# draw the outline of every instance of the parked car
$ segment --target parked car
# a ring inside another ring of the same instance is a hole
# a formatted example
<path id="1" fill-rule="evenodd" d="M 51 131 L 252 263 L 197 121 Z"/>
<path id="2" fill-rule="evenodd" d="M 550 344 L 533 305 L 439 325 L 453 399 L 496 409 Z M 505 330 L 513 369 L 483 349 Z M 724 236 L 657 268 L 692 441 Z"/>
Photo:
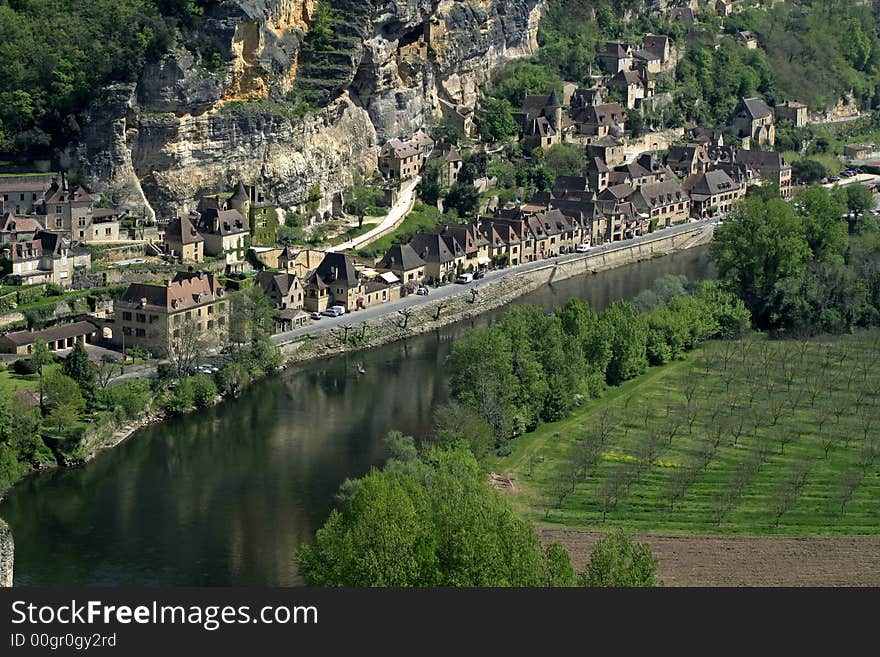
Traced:
<path id="1" fill-rule="evenodd" d="M 485 272 L 481 271 L 479 271 L 475 273 L 473 277 L 475 281 L 476 280 L 483 279 L 485 276 Z"/>
<path id="2" fill-rule="evenodd" d="M 470 284 L 473 280 L 473 275 L 469 273 L 460 274 L 456 280 L 456 283 L 461 284 Z"/>
<path id="3" fill-rule="evenodd" d="M 344 306 L 337 306 L 333 305 L 326 309 L 323 314 L 329 317 L 338 317 L 345 314 L 346 310 Z"/>
<path id="4" fill-rule="evenodd" d="M 591 247 L 592 246 L 588 243 L 582 243 L 577 245 L 575 251 L 578 253 L 585 253 L 589 251 Z"/>
<path id="5" fill-rule="evenodd" d="M 320 312 L 314 311 L 310 313 L 310 318 L 313 320 L 319 320 L 322 318 L 322 314 Z"/>
<path id="6" fill-rule="evenodd" d="M 417 290 L 416 294 L 424 296 L 429 294 L 429 290 L 426 286 L 422 286 L 417 289 Z"/>

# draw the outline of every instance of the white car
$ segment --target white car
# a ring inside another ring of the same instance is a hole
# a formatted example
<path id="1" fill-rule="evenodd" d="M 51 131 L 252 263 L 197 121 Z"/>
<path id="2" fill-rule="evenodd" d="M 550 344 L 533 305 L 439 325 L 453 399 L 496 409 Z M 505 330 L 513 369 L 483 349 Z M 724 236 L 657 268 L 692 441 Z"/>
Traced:
<path id="1" fill-rule="evenodd" d="M 588 243 L 582 243 L 577 245 L 575 251 L 578 253 L 586 253 L 591 249 L 591 245 Z"/>

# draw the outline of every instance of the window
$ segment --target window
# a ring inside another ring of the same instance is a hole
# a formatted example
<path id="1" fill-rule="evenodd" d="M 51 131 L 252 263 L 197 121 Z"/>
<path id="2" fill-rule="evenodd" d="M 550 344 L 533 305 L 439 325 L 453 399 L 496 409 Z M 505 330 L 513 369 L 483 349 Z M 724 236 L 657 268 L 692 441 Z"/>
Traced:
<path id="1" fill-rule="evenodd" d="M 129 327 L 123 327 L 123 335 L 131 336 L 132 334 L 132 329 Z"/>
<path id="2" fill-rule="evenodd" d="M 173 338 L 175 339 L 179 339 L 180 337 L 180 330 L 178 329 L 173 331 Z"/>
<path id="3" fill-rule="evenodd" d="M 146 315 L 144 314 L 138 313 L 136 316 L 136 321 L 139 323 L 146 323 L 147 319 Z"/>
<path id="4" fill-rule="evenodd" d="M 136 337 L 145 337 L 146 333 L 145 329 L 139 328 L 135 331 Z"/>
<path id="5" fill-rule="evenodd" d="M 132 313 L 130 312 L 123 312 L 122 316 L 124 321 L 131 321 L 132 317 Z"/>
<path id="6" fill-rule="evenodd" d="M 214 324 L 213 320 L 208 320 L 206 327 L 208 331 L 213 330 L 214 326 Z"/>
<path id="7" fill-rule="evenodd" d="M 221 326 L 225 326 L 225 319 L 224 317 L 220 317 L 218 320 L 218 326 L 223 327 Z"/>
<path id="8" fill-rule="evenodd" d="M 111 227 L 110 229 L 109 227 L 105 229 L 105 235 L 107 236 L 111 236 L 112 232 L 111 231 Z"/>
<path id="9" fill-rule="evenodd" d="M 20 194 L 20 201 L 24 201 L 25 200 L 25 196 L 22 192 L 22 194 Z"/>
<path id="10" fill-rule="evenodd" d="M 60 227 L 59 228 L 63 226 L 63 222 L 61 218 L 57 218 L 55 222 L 56 227 Z"/>
<path id="11" fill-rule="evenodd" d="M 214 310 L 213 306 L 208 306 L 207 310 L 207 314 L 211 316 L 214 312 Z"/>
<path id="12" fill-rule="evenodd" d="M 185 316 L 188 321 L 192 319 L 192 315 L 191 311 L 187 311 Z"/>
<path id="13" fill-rule="evenodd" d="M 62 206 L 58 205 L 55 208 L 55 213 L 57 214 L 61 214 L 62 212 Z"/>

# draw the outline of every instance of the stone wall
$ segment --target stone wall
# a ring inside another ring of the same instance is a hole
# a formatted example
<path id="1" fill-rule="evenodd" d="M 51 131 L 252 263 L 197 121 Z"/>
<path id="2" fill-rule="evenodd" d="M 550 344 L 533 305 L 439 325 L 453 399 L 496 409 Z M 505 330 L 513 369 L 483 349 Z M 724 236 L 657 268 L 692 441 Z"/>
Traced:
<path id="1" fill-rule="evenodd" d="M 0 587 L 13 587 L 14 544 L 12 534 L 8 525 L 2 520 L 0 520 Z"/>
<path id="2" fill-rule="evenodd" d="M 428 302 L 412 308 L 408 320 L 398 313 L 361 322 L 353 315 L 350 322 L 349 343 L 344 342 L 344 331 L 337 328 L 321 333 L 300 337 L 291 342 L 280 345 L 286 364 L 321 358 L 389 343 L 432 331 L 449 324 L 469 319 L 502 306 L 546 284 L 580 275 L 589 275 L 693 247 L 711 238 L 712 226 L 701 225 L 674 235 L 629 245 L 607 252 L 585 256 L 559 264 L 550 261 L 545 266 L 508 276 L 471 288 L 466 288 L 460 294 Z M 479 291 L 475 299 L 471 292 L 472 288 Z"/>

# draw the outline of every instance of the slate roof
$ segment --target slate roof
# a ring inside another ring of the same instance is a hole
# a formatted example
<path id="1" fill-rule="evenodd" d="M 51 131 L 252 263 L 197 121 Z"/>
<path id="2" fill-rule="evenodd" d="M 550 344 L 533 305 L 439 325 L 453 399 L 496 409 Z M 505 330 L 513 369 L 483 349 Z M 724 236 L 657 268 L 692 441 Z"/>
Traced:
<path id="1" fill-rule="evenodd" d="M 178 217 L 171 220 L 166 228 L 165 235 L 166 242 L 170 240 L 183 245 L 198 243 L 205 240 L 189 220 L 187 217 Z"/>
<path id="2" fill-rule="evenodd" d="M 408 244 L 395 244 L 390 247 L 381 261 L 377 264 L 377 268 L 384 269 L 396 269 L 404 271 L 411 271 L 423 267 L 425 263 L 412 247 Z"/>
<path id="3" fill-rule="evenodd" d="M 195 308 L 218 300 L 225 294 L 216 276 L 203 272 L 179 272 L 168 285 L 160 284 L 132 283 L 121 298 L 124 304 L 136 304 L 145 309 L 169 313 Z"/>
<path id="4" fill-rule="evenodd" d="M 20 331 L 5 334 L 1 337 L 18 346 L 25 346 L 34 342 L 39 338 L 49 343 L 64 339 L 72 338 L 96 332 L 98 329 L 93 323 L 86 321 L 78 321 L 71 323 L 58 325 L 39 331 Z"/>

